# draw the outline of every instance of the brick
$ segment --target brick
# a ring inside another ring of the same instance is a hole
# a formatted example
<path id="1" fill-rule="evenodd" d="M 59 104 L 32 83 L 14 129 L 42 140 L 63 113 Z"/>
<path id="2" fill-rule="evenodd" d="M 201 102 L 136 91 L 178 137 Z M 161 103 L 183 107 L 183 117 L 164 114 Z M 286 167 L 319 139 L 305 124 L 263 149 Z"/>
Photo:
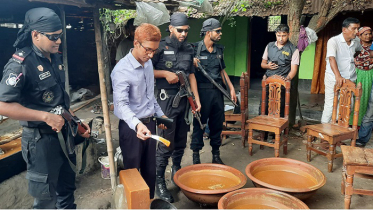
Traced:
<path id="1" fill-rule="evenodd" d="M 120 171 L 119 176 L 120 183 L 123 184 L 127 203 L 128 209 L 149 209 L 150 205 L 150 193 L 148 185 L 146 183 L 137 169 L 126 169 L 128 170 L 124 170 Z"/>

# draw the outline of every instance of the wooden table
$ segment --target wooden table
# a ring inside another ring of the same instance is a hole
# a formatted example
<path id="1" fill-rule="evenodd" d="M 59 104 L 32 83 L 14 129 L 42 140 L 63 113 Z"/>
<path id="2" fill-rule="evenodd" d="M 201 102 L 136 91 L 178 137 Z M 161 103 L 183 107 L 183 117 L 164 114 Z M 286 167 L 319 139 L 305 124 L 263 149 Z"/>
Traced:
<path id="1" fill-rule="evenodd" d="M 357 189 L 353 189 L 353 182 L 354 176 L 358 176 L 364 178 L 373 179 L 373 149 L 368 149 L 356 147 L 346 146 L 341 146 L 343 157 L 343 167 L 341 188 L 342 194 L 346 195 L 344 200 L 345 209 L 349 209 L 351 202 L 351 197 L 353 194 L 368 195 L 373 196 L 373 190 Z"/>

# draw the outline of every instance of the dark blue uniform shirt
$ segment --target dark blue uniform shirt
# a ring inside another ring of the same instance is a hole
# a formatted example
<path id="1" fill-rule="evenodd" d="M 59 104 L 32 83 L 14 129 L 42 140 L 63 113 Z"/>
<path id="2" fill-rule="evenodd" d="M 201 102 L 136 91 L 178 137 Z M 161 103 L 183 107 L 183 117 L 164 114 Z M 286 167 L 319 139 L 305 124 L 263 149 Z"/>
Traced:
<path id="1" fill-rule="evenodd" d="M 51 54 L 51 62 L 45 57 L 42 54 L 38 48 L 34 46 L 23 48 L 15 52 L 4 68 L 3 72 L 3 76 L 0 83 L 0 101 L 5 102 L 15 102 L 19 103 L 25 107 L 36 110 L 45 111 L 49 112 L 53 108 L 59 105 L 63 106 L 65 109 L 69 109 L 70 105 L 70 99 L 64 88 L 65 86 L 65 75 L 64 68 L 60 54 Z M 20 125 L 28 127 L 37 127 L 45 124 L 45 122 L 31 121 L 20 121 Z"/>

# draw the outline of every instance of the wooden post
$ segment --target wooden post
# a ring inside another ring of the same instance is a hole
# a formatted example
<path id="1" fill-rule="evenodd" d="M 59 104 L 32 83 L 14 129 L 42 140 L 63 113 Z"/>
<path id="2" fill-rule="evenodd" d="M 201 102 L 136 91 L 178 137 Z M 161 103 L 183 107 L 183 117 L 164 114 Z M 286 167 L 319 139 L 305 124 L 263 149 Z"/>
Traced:
<path id="1" fill-rule="evenodd" d="M 66 16 L 64 8 L 64 5 L 60 5 L 59 7 L 60 13 L 60 17 L 62 24 L 62 30 L 63 34 L 61 42 L 62 40 L 63 56 L 63 62 L 65 73 L 65 91 L 66 91 L 68 95 L 70 95 L 69 84 L 68 64 L 67 51 L 67 43 L 66 24 Z"/>
<path id="2" fill-rule="evenodd" d="M 99 8 L 94 8 L 93 14 L 94 22 L 95 34 L 95 38 L 97 54 L 98 69 L 99 77 L 100 89 L 102 106 L 103 110 L 105 130 L 106 137 L 107 149 L 109 160 L 110 169 L 110 173 L 112 189 L 115 190 L 117 185 L 116 180 L 116 173 L 114 165 L 114 159 L 112 142 L 111 129 L 109 113 L 107 96 L 107 92 L 105 84 L 104 65 L 104 60 L 102 52 L 102 46 L 101 27 L 99 19 Z"/>

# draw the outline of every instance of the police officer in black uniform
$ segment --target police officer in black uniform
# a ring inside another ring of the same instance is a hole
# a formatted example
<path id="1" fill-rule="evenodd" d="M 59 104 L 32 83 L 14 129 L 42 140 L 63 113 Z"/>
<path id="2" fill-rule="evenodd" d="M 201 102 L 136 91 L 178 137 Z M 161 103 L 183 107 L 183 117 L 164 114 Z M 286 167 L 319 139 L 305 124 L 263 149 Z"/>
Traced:
<path id="1" fill-rule="evenodd" d="M 64 153 L 58 137 L 62 132 L 64 136 L 69 135 L 64 120 L 61 116 L 50 113 L 51 109 L 59 105 L 69 111 L 70 101 L 69 97 L 64 89 L 65 75 L 61 57 L 57 52 L 61 43 L 62 27 L 59 17 L 53 10 L 46 8 L 35 8 L 28 11 L 25 16 L 25 21 L 22 29 L 18 32 L 17 39 L 14 45 L 17 49 L 5 67 L 0 85 L 0 114 L 19 120 L 23 127 L 22 142 L 22 155 L 27 164 L 27 174 L 29 194 L 34 197 L 34 208 L 64 208 L 72 209 L 77 207 L 74 203 L 75 179 L 75 172 L 72 168 L 76 161 L 75 153 Z M 89 137 L 89 130 L 80 136 Z"/>
<path id="2" fill-rule="evenodd" d="M 200 62 L 203 67 L 210 76 L 218 83 L 222 85 L 224 82 L 229 88 L 231 97 L 235 102 L 237 100 L 234 88 L 224 68 L 226 68 L 223 57 L 223 52 L 224 48 L 222 45 L 216 44 L 220 39 L 222 34 L 222 29 L 219 21 L 213 18 L 210 18 L 203 22 L 203 25 L 201 31 L 201 35 L 204 39 L 194 44 L 194 49 L 196 58 L 194 62 Z M 210 144 L 212 148 L 212 163 L 224 164 L 220 158 L 221 133 L 223 128 L 224 116 L 224 102 L 223 95 L 201 72 L 197 71 L 195 73 L 201 105 L 201 121 L 204 125 L 209 118 L 208 124 L 210 131 Z M 196 119 L 193 123 L 193 130 L 192 141 L 190 147 L 193 152 L 193 164 L 201 164 L 199 152 L 204 147 L 203 136 L 204 131 L 200 127 Z"/>
<path id="3" fill-rule="evenodd" d="M 173 182 L 173 176 L 177 170 L 181 169 L 181 162 L 187 140 L 187 134 L 189 127 L 184 119 L 186 114 L 188 114 L 187 105 L 188 102 L 186 97 L 182 97 L 178 105 L 173 107 L 173 102 L 177 93 L 179 92 L 179 80 L 176 71 L 183 71 L 189 79 L 191 88 L 194 93 L 197 105 L 197 111 L 199 111 L 201 106 L 199 100 L 196 80 L 194 74 L 193 57 L 194 51 L 192 46 L 187 43 L 187 38 L 189 27 L 187 16 L 182 13 L 174 13 L 171 17 L 169 28 L 168 29 L 171 35 L 161 40 L 159 47 L 159 53 L 155 55 L 152 60 L 154 67 L 154 73 L 156 80 L 156 86 L 158 90 L 158 103 L 165 115 L 174 120 L 172 128 L 160 131 L 160 135 L 171 141 L 170 149 L 162 144 L 158 144 L 156 155 L 156 194 L 161 198 L 169 202 L 174 202 L 173 198 L 166 186 L 164 174 L 170 157 L 172 157 L 173 164 L 171 170 L 171 179 Z"/>

